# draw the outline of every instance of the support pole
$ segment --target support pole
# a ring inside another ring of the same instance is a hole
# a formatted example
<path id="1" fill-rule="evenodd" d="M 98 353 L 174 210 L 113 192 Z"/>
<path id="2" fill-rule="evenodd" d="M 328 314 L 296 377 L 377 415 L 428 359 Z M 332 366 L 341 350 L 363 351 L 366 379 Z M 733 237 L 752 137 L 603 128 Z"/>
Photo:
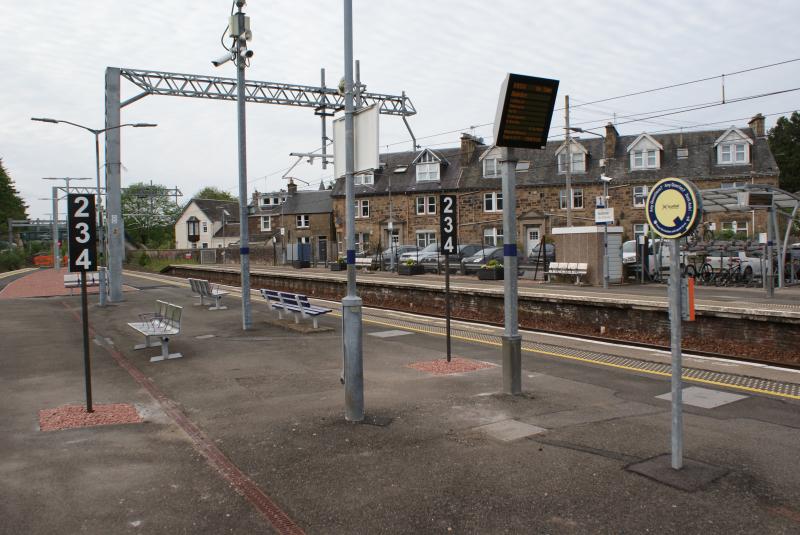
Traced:
<path id="1" fill-rule="evenodd" d="M 765 281 L 766 285 L 767 298 L 774 298 L 774 284 L 773 261 L 773 242 L 774 238 L 773 225 L 772 208 L 767 208 L 767 235 L 766 258 L 766 277 Z"/>
<path id="2" fill-rule="evenodd" d="M 242 54 L 242 40 L 236 37 L 237 90 L 237 111 L 238 155 L 240 235 L 240 248 L 242 323 L 243 330 L 249 330 L 252 326 L 250 295 L 250 277 L 249 246 L 247 180 L 246 140 L 245 91 L 245 59 Z M 237 13 L 242 14 L 241 5 Z"/>
<path id="3" fill-rule="evenodd" d="M 327 169 L 327 143 L 326 122 L 327 110 L 324 106 L 320 111 L 321 125 L 321 136 L 322 146 L 321 150 L 322 156 L 321 160 L 322 162 L 322 170 Z M 326 88 L 325 73 L 325 68 L 320 68 L 321 80 L 321 85 L 322 93 L 324 94 Z"/>
<path id="4" fill-rule="evenodd" d="M 60 248 L 58 243 L 59 241 L 58 216 L 58 187 L 52 187 L 52 235 L 53 243 L 52 247 L 53 255 L 53 263 L 54 269 L 58 270 L 60 267 Z"/>
<path id="5" fill-rule="evenodd" d="M 106 190 L 107 196 L 106 201 L 108 233 L 107 237 L 108 245 L 108 256 L 106 263 L 108 267 L 109 283 L 109 301 L 113 303 L 123 301 L 122 282 L 122 269 L 125 251 L 124 246 L 124 226 L 121 203 L 121 152 L 120 148 L 121 128 L 116 128 L 120 123 L 120 68 L 107 67 L 105 75 L 105 102 L 106 110 L 105 125 L 107 129 L 105 133 Z"/>
<path id="6" fill-rule="evenodd" d="M 98 262 L 99 267 L 107 263 L 107 256 L 105 252 L 105 238 L 103 214 L 102 208 L 103 204 L 100 174 L 99 131 L 94 131 L 95 141 L 96 169 L 96 184 L 97 188 L 96 205 L 98 218 L 97 225 L 99 247 L 100 255 L 103 260 Z M 106 274 L 104 268 L 98 267 L 99 289 L 99 305 L 102 307 L 106 305 Z"/>
<path id="7" fill-rule="evenodd" d="M 81 271 L 80 279 L 81 284 L 82 319 L 83 341 L 84 362 L 85 382 L 86 404 L 86 409 L 88 413 L 93 413 L 90 356 L 89 332 L 88 315 L 88 301 L 86 283 L 86 271 Z"/>
<path id="8" fill-rule="evenodd" d="M 446 354 L 447 362 L 451 362 L 451 306 L 450 283 L 450 257 L 449 253 L 445 253 L 445 305 L 446 327 Z"/>
<path id="9" fill-rule="evenodd" d="M 784 277 L 785 271 L 785 249 L 783 248 L 783 244 L 780 238 L 780 231 L 778 223 L 778 216 L 777 218 L 778 210 L 774 205 L 771 213 L 773 233 L 777 255 L 776 264 L 778 272 L 778 288 L 785 288 L 785 282 Z"/>
<path id="10" fill-rule="evenodd" d="M 608 290 L 609 284 L 609 262 L 608 239 L 608 223 L 604 223 L 604 250 L 603 283 L 603 288 Z M 609 203 L 608 200 L 608 182 L 604 180 L 603 208 L 608 208 Z"/>
<path id="11" fill-rule="evenodd" d="M 566 141 L 565 148 L 565 156 L 566 194 L 566 223 L 567 227 L 572 227 L 572 187 L 571 178 L 572 168 L 571 145 L 571 136 L 569 112 L 569 95 L 565 95 L 565 137 Z"/>
<path id="12" fill-rule="evenodd" d="M 347 270 L 347 295 L 342 299 L 343 321 L 344 371 L 345 391 L 345 417 L 347 421 L 360 422 L 364 419 L 363 369 L 362 350 L 362 300 L 358 297 L 356 285 L 355 244 L 354 168 L 354 141 L 353 118 L 354 109 L 353 86 L 353 45 L 352 0 L 344 0 L 345 97 L 345 183 L 346 205 L 346 248 Z"/>
<path id="13" fill-rule="evenodd" d="M 670 239 L 669 305 L 671 352 L 671 404 L 672 408 L 671 435 L 671 465 L 673 469 L 681 469 L 683 465 L 683 432 L 682 409 L 682 364 L 681 341 L 681 299 L 682 295 L 681 288 L 680 249 L 678 239 Z"/>
<path id="14" fill-rule="evenodd" d="M 521 337 L 518 332 L 518 322 L 517 311 L 518 305 L 516 217 L 515 213 L 516 203 L 515 187 L 516 183 L 516 159 L 512 157 L 510 148 L 503 148 L 504 158 L 501 162 L 502 175 L 504 258 L 504 331 L 502 341 L 503 389 L 505 394 L 517 395 L 521 393 Z"/>

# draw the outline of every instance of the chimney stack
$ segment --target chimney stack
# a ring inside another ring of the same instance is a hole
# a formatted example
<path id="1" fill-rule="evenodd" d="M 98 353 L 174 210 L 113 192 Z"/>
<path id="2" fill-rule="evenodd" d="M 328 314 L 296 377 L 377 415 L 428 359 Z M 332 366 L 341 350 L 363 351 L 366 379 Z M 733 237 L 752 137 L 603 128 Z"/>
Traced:
<path id="1" fill-rule="evenodd" d="M 287 185 L 287 190 L 290 196 L 297 192 L 297 186 L 291 178 L 290 178 Z"/>
<path id="2" fill-rule="evenodd" d="M 615 155 L 616 151 L 617 142 L 619 137 L 619 134 L 614 125 L 610 121 L 605 128 L 605 137 L 604 156 L 606 160 L 613 159 Z"/>
<path id="3" fill-rule="evenodd" d="M 461 142 L 460 146 L 462 155 L 462 161 L 465 165 L 471 162 L 476 152 L 478 145 L 483 145 L 482 139 L 478 138 L 467 133 L 462 133 L 460 142 Z"/>
<path id="4" fill-rule="evenodd" d="M 756 138 L 761 138 L 765 136 L 765 117 L 761 113 L 757 113 L 748 123 L 748 124 L 753 131 Z"/>

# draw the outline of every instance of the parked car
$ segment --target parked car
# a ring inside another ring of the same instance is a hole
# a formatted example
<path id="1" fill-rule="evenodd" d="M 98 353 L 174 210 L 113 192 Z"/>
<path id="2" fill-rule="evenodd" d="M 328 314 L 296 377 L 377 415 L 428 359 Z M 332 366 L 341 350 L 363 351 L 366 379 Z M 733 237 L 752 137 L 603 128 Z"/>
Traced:
<path id="1" fill-rule="evenodd" d="M 477 252 L 473 255 L 465 258 L 461 261 L 462 267 L 462 271 L 466 274 L 474 274 L 485 264 L 490 260 L 497 260 L 502 262 L 503 258 L 503 246 L 498 247 L 486 247 Z"/>
<path id="2" fill-rule="evenodd" d="M 438 252 L 428 253 L 421 257 L 419 261 L 423 266 L 426 271 L 437 272 L 443 271 L 445 260 L 444 255 Z M 466 244 L 458 246 L 458 252 L 450 257 L 451 272 L 457 269 L 462 258 L 470 256 L 476 253 L 484 247 L 479 244 Z"/>
<path id="3" fill-rule="evenodd" d="M 550 243 L 545 244 L 542 251 L 542 243 L 535 245 L 531 252 L 528 256 L 525 261 L 526 264 L 533 264 L 545 262 L 548 263 L 555 261 L 555 245 Z"/>
<path id="4" fill-rule="evenodd" d="M 385 250 L 381 254 L 381 259 L 385 268 L 388 268 L 391 264 L 392 255 L 394 255 L 394 264 L 396 265 L 400 263 L 400 258 L 403 254 L 417 251 L 421 248 L 415 245 L 405 245 L 399 244 Z"/>
<path id="5" fill-rule="evenodd" d="M 434 242 L 425 247 L 424 248 L 412 251 L 409 251 L 400 255 L 399 260 L 401 263 L 410 259 L 418 262 L 427 254 L 433 253 L 435 256 L 438 249 L 438 243 Z"/>

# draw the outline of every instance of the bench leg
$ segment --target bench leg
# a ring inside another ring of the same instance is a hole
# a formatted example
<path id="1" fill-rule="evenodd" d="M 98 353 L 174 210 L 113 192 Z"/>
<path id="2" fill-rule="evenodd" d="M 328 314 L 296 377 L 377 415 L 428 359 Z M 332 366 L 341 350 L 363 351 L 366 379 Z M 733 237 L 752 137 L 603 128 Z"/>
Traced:
<path id="1" fill-rule="evenodd" d="M 318 329 L 318 320 L 316 316 L 315 315 L 312 319 L 312 321 L 314 329 Z"/>
<path id="2" fill-rule="evenodd" d="M 148 348 L 152 347 L 156 347 L 160 344 L 153 342 L 155 341 L 151 341 L 151 337 L 145 336 L 145 343 L 143 344 L 138 344 L 134 346 L 134 350 L 139 350 Z"/>
<path id="3" fill-rule="evenodd" d="M 161 348 L 162 350 L 161 355 L 151 357 L 150 362 L 155 362 L 162 361 L 168 359 L 182 358 L 182 353 L 169 353 L 168 345 L 169 337 L 161 337 Z"/>
<path id="4" fill-rule="evenodd" d="M 226 310 L 228 306 L 220 306 L 221 300 L 221 296 L 215 296 L 214 299 L 214 306 L 210 307 L 209 306 L 209 310 Z"/>
<path id="5" fill-rule="evenodd" d="M 294 313 L 294 316 L 295 324 L 299 324 L 300 322 L 300 314 L 296 313 Z"/>

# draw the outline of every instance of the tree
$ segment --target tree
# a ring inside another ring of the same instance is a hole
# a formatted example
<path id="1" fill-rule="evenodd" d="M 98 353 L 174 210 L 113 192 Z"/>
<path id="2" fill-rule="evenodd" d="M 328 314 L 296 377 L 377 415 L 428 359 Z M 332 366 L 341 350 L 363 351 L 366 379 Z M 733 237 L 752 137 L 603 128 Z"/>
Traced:
<path id="1" fill-rule="evenodd" d="M 131 239 L 150 248 L 168 248 L 173 246 L 174 238 L 174 224 L 181 212 L 181 208 L 168 193 L 169 188 L 163 185 L 139 183 L 135 183 L 126 188 L 122 194 L 122 206 L 123 218 L 126 232 Z"/>
<path id="2" fill-rule="evenodd" d="M 236 202 L 238 199 L 226 191 L 220 189 L 215 187 L 205 187 L 196 194 L 195 193 L 194 198 L 203 199 L 209 199 L 231 201 Z"/>
<path id="3" fill-rule="evenodd" d="M 8 226 L 7 222 L 9 218 L 14 219 L 27 219 L 27 207 L 15 187 L 3 166 L 2 159 L 0 159 L 0 236 L 5 237 L 8 231 Z"/>
<path id="4" fill-rule="evenodd" d="M 800 192 L 800 114 L 796 111 L 788 118 L 782 117 L 777 120 L 775 127 L 769 130 L 768 139 L 770 148 L 780 169 L 779 183 L 781 188 L 790 192 Z"/>

